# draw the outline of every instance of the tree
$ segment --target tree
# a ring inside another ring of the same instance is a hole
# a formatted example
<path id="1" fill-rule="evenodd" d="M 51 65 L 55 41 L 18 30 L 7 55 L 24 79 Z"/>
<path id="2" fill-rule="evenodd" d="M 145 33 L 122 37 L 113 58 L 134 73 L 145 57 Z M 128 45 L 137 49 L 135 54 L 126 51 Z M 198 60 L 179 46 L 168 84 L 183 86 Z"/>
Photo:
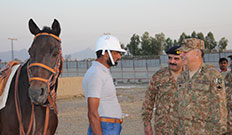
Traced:
<path id="1" fill-rule="evenodd" d="M 225 51 L 228 44 L 228 40 L 224 37 L 220 39 L 218 45 L 219 52 L 221 52 Z"/>
<path id="2" fill-rule="evenodd" d="M 161 54 L 162 51 L 164 47 L 165 39 L 165 35 L 163 33 L 157 34 L 156 33 L 155 38 L 150 36 L 148 32 L 146 32 L 142 35 L 141 39 L 141 43 L 142 55 L 157 55 Z"/>
<path id="3" fill-rule="evenodd" d="M 155 35 L 155 37 L 150 36 L 148 32 L 144 32 L 144 34 L 140 37 L 139 35 L 133 34 L 133 35 L 129 44 L 128 43 L 126 48 L 129 53 L 135 56 L 138 55 L 157 55 L 161 54 L 163 50 L 168 50 L 166 49 L 173 47 L 171 46 L 176 46 L 181 45 L 183 40 L 187 38 L 197 38 L 203 40 L 205 44 L 206 52 L 218 51 L 215 49 L 217 49 L 220 51 L 224 51 L 226 48 L 228 44 L 228 40 L 224 37 L 219 41 L 219 44 L 215 41 L 214 36 L 212 32 L 209 32 L 206 37 L 202 32 L 196 33 L 194 30 L 191 34 L 191 36 L 186 34 L 183 32 L 180 36 L 178 40 L 172 40 L 171 38 L 167 38 L 166 40 L 164 33 L 160 33 Z"/>
<path id="4" fill-rule="evenodd" d="M 159 54 L 159 50 L 161 50 L 159 46 L 158 47 L 158 43 L 157 39 L 156 39 L 152 37 L 150 37 L 150 41 L 151 41 L 150 47 L 151 49 L 149 51 L 148 55 L 158 55 Z"/>
<path id="5" fill-rule="evenodd" d="M 203 40 L 204 41 L 205 40 L 204 35 L 201 31 L 200 33 L 197 33 L 197 38 Z"/>
<path id="6" fill-rule="evenodd" d="M 130 40 L 130 42 L 131 43 L 127 44 L 127 49 L 130 51 L 128 52 L 134 56 L 140 55 L 141 53 L 141 49 L 139 47 L 140 43 L 140 39 L 139 35 L 133 34 L 133 35 Z"/>
<path id="7" fill-rule="evenodd" d="M 217 42 L 215 41 L 214 36 L 212 32 L 209 32 L 205 38 L 205 47 L 207 52 L 211 52 L 214 48 L 215 50 L 216 45 L 217 47 Z"/>
<path id="8" fill-rule="evenodd" d="M 127 49 L 123 43 L 120 43 L 121 48 L 125 50 L 127 50 Z M 126 55 L 124 53 L 121 55 Z"/>
<path id="9" fill-rule="evenodd" d="M 191 35 L 191 38 L 197 38 L 197 35 L 195 31 L 193 31 Z"/>
<path id="10" fill-rule="evenodd" d="M 164 50 L 166 50 L 174 46 L 174 44 L 171 38 L 167 38 L 165 41 L 164 46 Z"/>
<path id="11" fill-rule="evenodd" d="M 178 41 L 178 44 L 181 45 L 183 40 L 187 38 L 189 38 L 191 37 L 187 35 L 183 32 L 180 37 Z"/>
<path id="12" fill-rule="evenodd" d="M 125 50 L 127 50 L 127 46 L 126 48 L 125 45 L 122 43 L 120 43 L 121 48 Z"/>
<path id="13" fill-rule="evenodd" d="M 173 43 L 174 47 L 175 46 L 181 45 L 180 44 L 179 45 L 176 39 L 175 39 Z"/>
<path id="14" fill-rule="evenodd" d="M 155 55 L 158 55 L 162 53 L 162 52 L 165 48 L 164 44 L 165 46 L 165 37 L 164 33 L 159 33 L 161 34 L 156 34 L 155 36 L 156 42 L 157 40 L 156 44 L 153 45 L 155 45 L 154 48 L 155 46 L 154 51 Z"/>
<path id="15" fill-rule="evenodd" d="M 152 40 L 150 37 L 148 32 L 146 32 L 142 35 L 141 40 L 141 48 L 142 50 L 141 51 L 142 55 L 152 55 L 152 50 L 153 50 L 151 42 Z M 153 42 L 154 44 L 154 41 Z"/>

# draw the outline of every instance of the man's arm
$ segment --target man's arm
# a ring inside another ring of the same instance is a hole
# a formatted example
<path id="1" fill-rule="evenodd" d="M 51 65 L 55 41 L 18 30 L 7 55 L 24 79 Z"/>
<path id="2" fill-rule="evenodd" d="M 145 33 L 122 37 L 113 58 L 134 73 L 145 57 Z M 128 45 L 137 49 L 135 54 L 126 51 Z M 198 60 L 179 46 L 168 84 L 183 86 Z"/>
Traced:
<path id="1" fill-rule="evenodd" d="M 88 116 L 91 127 L 93 131 L 94 135 L 102 135 L 102 132 L 100 122 L 100 118 L 98 112 L 98 110 L 100 99 L 98 98 L 89 97 L 88 100 Z"/>
<path id="2" fill-rule="evenodd" d="M 142 110 L 142 118 L 144 122 L 144 129 L 145 135 L 153 135 L 153 131 L 152 129 L 151 122 L 153 111 L 155 99 L 155 94 L 157 90 L 155 86 L 154 88 L 154 82 L 155 84 L 154 79 L 155 78 L 154 75 L 149 84 L 149 87 L 145 94 L 145 99 L 143 103 Z"/>
<path id="3" fill-rule="evenodd" d="M 149 123 L 148 125 L 144 126 L 144 131 L 145 135 L 153 135 L 153 130 L 151 124 Z"/>
<path id="4" fill-rule="evenodd" d="M 232 134 L 232 76 L 231 78 L 232 74 L 231 72 L 228 72 L 224 80 L 225 80 L 226 93 L 227 99 L 227 109 L 228 113 L 227 122 L 227 132 L 228 134 Z"/>
<path id="5" fill-rule="evenodd" d="M 214 72 L 211 77 L 213 78 L 212 81 L 211 86 L 211 90 L 213 95 L 212 96 L 212 103 L 213 113 L 211 114 L 214 120 L 214 121 L 211 121 L 214 122 L 214 132 L 220 134 L 224 134 L 226 132 L 227 128 L 227 116 L 226 99 L 226 95 L 224 81 L 220 73 L 218 72 Z M 217 121 L 216 122 L 215 120 L 219 120 Z"/>

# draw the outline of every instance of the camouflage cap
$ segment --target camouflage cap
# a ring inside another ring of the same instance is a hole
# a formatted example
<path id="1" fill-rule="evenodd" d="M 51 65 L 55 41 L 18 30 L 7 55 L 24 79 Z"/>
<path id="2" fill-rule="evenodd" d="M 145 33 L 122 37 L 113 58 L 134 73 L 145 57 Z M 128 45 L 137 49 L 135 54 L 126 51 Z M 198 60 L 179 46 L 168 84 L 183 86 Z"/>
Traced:
<path id="1" fill-rule="evenodd" d="M 185 39 L 182 41 L 182 45 L 179 49 L 180 51 L 187 52 L 193 49 L 197 49 L 204 50 L 205 49 L 204 42 L 203 40 L 194 38 L 187 38 L 189 39 Z"/>

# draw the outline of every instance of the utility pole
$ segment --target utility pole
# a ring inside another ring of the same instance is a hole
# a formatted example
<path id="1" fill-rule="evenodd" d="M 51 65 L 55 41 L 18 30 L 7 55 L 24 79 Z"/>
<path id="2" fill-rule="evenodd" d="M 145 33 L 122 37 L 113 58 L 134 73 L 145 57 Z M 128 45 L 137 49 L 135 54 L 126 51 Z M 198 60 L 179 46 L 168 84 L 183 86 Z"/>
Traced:
<path id="1" fill-rule="evenodd" d="M 11 48 L 12 60 L 14 60 L 14 56 L 13 43 L 14 40 L 17 40 L 17 38 L 8 38 L 8 40 L 11 40 Z"/>

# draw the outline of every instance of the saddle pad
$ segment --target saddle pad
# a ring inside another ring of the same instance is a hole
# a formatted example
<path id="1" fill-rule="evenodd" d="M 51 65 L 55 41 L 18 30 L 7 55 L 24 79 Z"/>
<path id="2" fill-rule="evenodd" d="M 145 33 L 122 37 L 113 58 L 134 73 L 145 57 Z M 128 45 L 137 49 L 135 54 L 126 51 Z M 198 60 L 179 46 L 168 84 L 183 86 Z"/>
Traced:
<path id="1" fill-rule="evenodd" d="M 13 80 L 14 74 L 15 74 L 17 70 L 20 65 L 19 63 L 18 65 L 16 65 L 12 67 L 12 71 L 7 81 L 6 85 L 2 94 L 0 97 L 0 110 L 5 107 L 9 91 L 9 89 L 11 84 L 12 78 Z"/>
<path id="2" fill-rule="evenodd" d="M 0 70 L 0 96 L 1 96 L 3 92 L 5 87 L 10 74 L 11 74 L 12 68 L 13 66 L 18 64 L 20 63 L 16 61 L 12 61 L 10 62 L 2 68 Z"/>

